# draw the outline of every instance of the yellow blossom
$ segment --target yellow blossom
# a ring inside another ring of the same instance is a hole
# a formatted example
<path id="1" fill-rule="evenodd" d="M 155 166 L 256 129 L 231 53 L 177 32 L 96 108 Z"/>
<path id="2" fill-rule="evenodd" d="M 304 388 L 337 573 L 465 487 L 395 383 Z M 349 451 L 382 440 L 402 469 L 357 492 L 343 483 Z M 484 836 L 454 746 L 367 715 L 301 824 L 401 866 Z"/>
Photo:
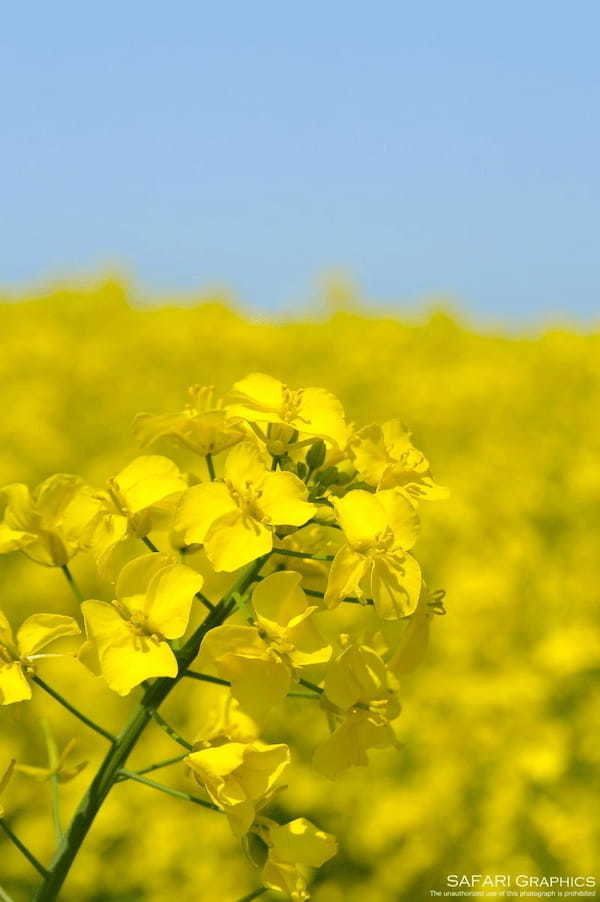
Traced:
<path id="1" fill-rule="evenodd" d="M 363 490 L 353 490 L 342 498 L 333 500 L 338 520 L 347 541 L 336 554 L 330 570 L 325 598 L 326 606 L 333 607 L 346 597 L 372 598 L 378 615 L 384 619 L 395 619 L 411 614 L 417 605 L 422 581 L 419 564 L 408 552 L 417 538 L 419 526 L 418 518 L 411 504 L 400 492 L 393 490 L 380 491 L 374 494 Z"/>
<path id="2" fill-rule="evenodd" d="M 227 419 L 222 400 L 215 398 L 213 387 L 194 385 L 189 388 L 190 403 L 179 413 L 154 415 L 141 412 L 136 418 L 134 426 L 135 435 L 142 446 L 146 446 L 159 439 L 165 437 L 201 455 L 216 454 L 239 442 L 243 437 L 243 432 Z"/>
<path id="3" fill-rule="evenodd" d="M 325 390 L 318 388 L 292 389 L 271 376 L 259 373 L 253 373 L 235 383 L 229 397 L 226 409 L 229 416 L 255 423 L 282 424 L 301 435 L 318 437 L 329 441 L 337 447 L 344 447 L 348 438 L 348 428 L 345 420 L 343 407 L 337 398 Z"/>
<path id="4" fill-rule="evenodd" d="M 175 518 L 175 530 L 187 545 L 203 544 L 209 560 L 216 571 L 233 571 L 271 551 L 273 544 L 273 531 L 278 526 L 300 526 L 310 519 L 316 508 L 307 501 L 307 491 L 303 482 L 290 472 L 270 471 L 262 454 L 254 443 L 246 441 L 239 444 L 230 451 L 225 463 L 224 480 L 199 484 L 187 490 L 181 499 Z"/>
<path id="5" fill-rule="evenodd" d="M 331 655 L 331 648 L 317 630 L 313 615 L 317 608 L 308 604 L 300 585 L 301 574 L 289 571 L 281 571 L 268 576 L 255 587 L 252 597 L 252 607 L 256 622 L 255 626 L 225 624 L 210 631 L 204 640 L 202 651 L 216 667 L 221 677 L 231 682 L 231 691 L 243 710 L 261 721 L 270 709 L 283 700 L 298 672 L 304 667 L 327 662 Z"/>
<path id="6" fill-rule="evenodd" d="M 0 553 L 20 550 L 36 562 L 48 566 L 63 566 L 87 544 L 87 528 L 100 509 L 100 503 L 91 490 L 79 477 L 67 474 L 56 474 L 43 481 L 32 493 L 25 484 L 15 483 L 4 487 L 0 492 L 0 498 L 6 501 L 4 520 L 0 524 Z"/>
<path id="7" fill-rule="evenodd" d="M 434 500 L 442 500 L 448 497 L 448 490 L 435 483 L 431 474 L 429 460 L 412 444 L 411 434 L 399 420 L 390 420 L 381 425 L 372 425 L 364 427 L 356 432 L 349 444 L 349 451 L 360 477 L 367 482 L 382 489 L 399 488 L 414 502 L 421 499 Z"/>
<path id="8" fill-rule="evenodd" d="M 268 745 L 257 740 L 249 743 L 231 742 L 193 752 L 185 759 L 195 780 L 204 787 L 214 802 L 225 811 L 234 834 L 240 837 L 247 833 L 254 821 L 258 810 L 268 803 L 280 782 L 290 763 L 290 754 L 288 746 L 284 744 Z"/>
<path id="9" fill-rule="evenodd" d="M 200 574 L 166 554 L 157 553 L 139 557 L 131 561 L 122 569 L 116 584 L 116 598 L 111 604 L 96 600 L 86 600 L 82 604 L 88 640 L 80 653 L 81 661 L 93 668 L 96 657 L 98 665 L 110 688 L 124 696 L 147 678 L 162 676 L 176 677 L 177 673 L 177 661 L 168 641 L 182 636 L 187 628 L 193 597 L 200 590 L 203 581 Z"/>
<path id="10" fill-rule="evenodd" d="M 337 723 L 336 728 L 330 737 L 315 750 L 313 764 L 317 770 L 332 779 L 351 766 L 365 766 L 369 763 L 367 751 L 372 748 L 386 748 L 396 744 L 396 735 L 389 724 L 399 716 L 401 708 L 395 689 L 390 685 L 390 675 L 381 657 L 370 647 L 352 643 L 346 648 L 337 659 L 330 663 L 325 677 L 324 696 Z"/>
<path id="11" fill-rule="evenodd" d="M 266 818 L 261 818 L 256 830 L 268 847 L 268 855 L 262 871 L 262 883 L 270 889 L 287 894 L 293 902 L 304 902 L 310 898 L 303 870 L 308 867 L 319 867 L 337 853 L 337 844 L 335 837 L 317 828 L 307 818 L 299 818 L 282 825 L 276 823 Z"/>
<path id="12" fill-rule="evenodd" d="M 108 491 L 101 509 L 93 523 L 90 532 L 90 546 L 102 575 L 112 575 L 116 548 L 130 536 L 143 537 L 155 529 L 168 529 L 171 524 L 175 502 L 187 487 L 187 483 L 175 463 L 165 457 L 157 455 L 135 457 L 117 476 L 108 480 Z"/>
<path id="13" fill-rule="evenodd" d="M 5 615 L 0 610 L 0 704 L 5 705 L 30 699 L 32 694 L 27 677 L 34 672 L 34 661 L 45 656 L 39 653 L 54 641 L 60 638 L 77 635 L 81 630 L 74 619 L 66 615 L 38 613 L 30 616 L 19 627 L 15 638 Z"/>

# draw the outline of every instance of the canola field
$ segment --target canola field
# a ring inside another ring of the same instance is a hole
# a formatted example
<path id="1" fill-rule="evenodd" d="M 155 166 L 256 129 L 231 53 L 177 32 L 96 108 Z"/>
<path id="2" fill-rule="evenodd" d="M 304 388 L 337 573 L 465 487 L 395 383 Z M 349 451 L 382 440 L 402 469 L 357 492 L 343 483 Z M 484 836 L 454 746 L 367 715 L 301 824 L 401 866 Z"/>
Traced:
<path id="1" fill-rule="evenodd" d="M 277 803 L 281 821 L 304 815 L 338 838 L 339 852 L 316 872 L 311 897 L 318 902 L 416 902 L 445 887 L 447 874 L 594 875 L 600 843 L 600 813 L 592 788 L 598 781 L 600 521 L 600 334 L 561 329 L 527 337 L 478 333 L 440 312 L 419 324 L 362 312 L 337 312 L 322 318 L 259 323 L 210 298 L 191 309 L 167 304 L 135 310 L 119 282 L 106 282 L 92 288 L 63 289 L 19 302 L 0 302 L 2 439 L 0 443 L 0 483 L 37 483 L 54 472 L 75 473 L 99 487 L 141 452 L 131 425 L 137 412 L 159 413 L 181 410 L 189 384 L 214 384 L 219 393 L 249 372 L 266 372 L 293 386 L 323 386 L 340 398 L 350 419 L 361 425 L 400 417 L 432 464 L 437 481 L 450 489 L 450 500 L 422 505 L 422 534 L 416 551 L 431 589 L 445 588 L 447 615 L 433 618 L 430 646 L 421 667 L 401 680 L 402 717 L 395 723 L 402 747 L 372 752 L 369 770 L 352 769 L 332 783 L 309 768 L 318 713 L 297 698 L 275 720 L 272 733 L 294 749 L 293 770 Z M 259 884 L 224 818 L 128 781 L 114 786 L 59 897 L 67 902 L 235 902 Z M 0 707 L 0 774 L 13 757 L 22 765 L 45 766 L 47 754 L 43 720 L 61 750 L 76 736 L 71 760 L 89 764 L 60 788 L 65 822 L 74 810 L 104 752 L 103 741 L 37 692 L 31 703 Z M 0 556 L 1 607 L 14 623 L 39 610 L 80 615 L 60 570 L 36 566 L 22 554 Z M 51 786 L 20 773 L 6 787 L 1 802 L 11 825 L 41 861 L 52 858 Z M 132 701 L 107 693 L 79 663 L 47 660 L 43 675 L 79 707 L 118 732 Z M 39 881 L 30 865 L 0 833 L 0 885 L 16 900 L 29 899 Z M 165 711 L 186 735 L 194 735 L 212 687 L 198 685 L 192 706 L 169 702 Z M 76 557 L 71 567 L 87 598 L 94 598 L 98 580 L 89 561 Z M 171 739 L 155 726 L 150 727 L 156 758 L 174 755 Z M 189 784 L 175 775 L 170 784 L 189 792 Z M 171 453 L 185 469 L 190 457 Z"/>

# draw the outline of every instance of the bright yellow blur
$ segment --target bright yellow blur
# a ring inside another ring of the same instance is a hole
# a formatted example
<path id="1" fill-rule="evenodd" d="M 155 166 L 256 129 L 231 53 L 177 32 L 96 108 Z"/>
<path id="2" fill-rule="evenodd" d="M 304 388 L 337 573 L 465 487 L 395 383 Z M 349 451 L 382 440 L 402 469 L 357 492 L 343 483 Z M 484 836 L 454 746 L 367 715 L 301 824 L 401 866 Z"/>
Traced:
<path id="1" fill-rule="evenodd" d="M 272 733 L 297 753 L 288 790 L 281 797 L 281 820 L 304 815 L 340 839 L 340 854 L 321 869 L 313 898 L 318 902 L 414 902 L 445 886 L 445 874 L 593 874 L 600 816 L 591 788 L 600 758 L 598 587 L 600 583 L 600 335 L 554 330 L 534 339 L 475 334 L 441 313 L 418 326 L 383 317 L 341 312 L 322 320 L 282 323 L 251 322 L 216 302 L 189 309 L 166 307 L 141 311 L 130 308 L 120 285 L 109 281 L 94 289 L 61 290 L 23 303 L 0 304 L 2 441 L 0 445 L 0 485 L 17 480 L 34 484 L 54 472 L 74 472 L 99 485 L 139 452 L 130 427 L 136 413 L 178 410 L 190 383 L 215 384 L 220 391 L 249 371 L 265 371 L 293 385 L 322 385 L 340 397 L 350 418 L 362 424 L 398 416 L 407 423 L 441 483 L 451 488 L 450 502 L 422 506 L 424 536 L 418 553 L 432 588 L 446 588 L 448 616 L 435 618 L 432 644 L 424 665 L 404 682 L 404 716 L 397 722 L 404 750 L 372 753 L 373 766 L 330 783 L 309 770 L 310 753 L 324 726 L 301 699 L 291 700 Z M 233 902 L 259 884 L 223 818 L 138 785 L 120 784 L 111 792 L 60 898 L 101 902 Z M 12 756 L 28 766 L 47 764 L 41 716 L 48 718 L 60 749 L 77 736 L 73 760 L 89 758 L 90 766 L 62 788 L 66 815 L 73 809 L 103 751 L 102 741 L 37 692 L 31 705 L 8 706 L 0 711 L 0 773 Z M 18 554 L 0 559 L 1 605 L 16 622 L 37 610 L 79 614 L 60 571 L 40 567 Z M 17 777 L 1 800 L 11 823 L 43 861 L 51 857 L 53 842 L 49 786 Z M 118 730 L 133 702 L 115 697 L 75 664 L 43 664 L 48 681 L 112 730 Z M 30 866 L 0 834 L 0 883 L 18 899 L 28 898 L 35 883 Z M 194 683 L 166 706 L 193 735 L 201 720 L 202 700 L 212 688 Z M 152 727 L 152 743 L 141 743 L 132 762 L 137 766 L 165 757 L 178 753 L 167 736 Z M 90 565 L 76 557 L 72 567 L 88 598 L 98 588 Z M 190 459 L 168 450 L 182 465 Z"/>

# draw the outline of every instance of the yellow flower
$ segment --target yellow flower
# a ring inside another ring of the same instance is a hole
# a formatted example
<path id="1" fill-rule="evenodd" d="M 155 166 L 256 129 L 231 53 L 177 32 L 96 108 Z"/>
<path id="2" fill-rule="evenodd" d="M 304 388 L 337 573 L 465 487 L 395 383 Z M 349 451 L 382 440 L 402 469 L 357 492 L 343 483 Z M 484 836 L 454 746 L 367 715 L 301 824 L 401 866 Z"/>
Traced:
<path id="1" fill-rule="evenodd" d="M 327 668 L 324 686 L 324 696 L 339 724 L 332 735 L 316 749 L 313 760 L 314 767 L 332 780 L 342 771 L 352 766 L 366 766 L 369 762 L 366 750 L 373 748 L 386 748 L 396 744 L 396 737 L 390 723 L 400 715 L 401 707 L 396 692 L 390 685 L 390 676 L 385 664 L 379 655 L 368 646 L 351 644 Z"/>
<path id="2" fill-rule="evenodd" d="M 71 739 L 65 747 L 58 757 L 54 766 L 44 767 L 22 764 L 16 764 L 16 770 L 24 775 L 41 782 L 49 781 L 55 776 L 60 784 L 70 781 L 79 775 L 87 765 L 88 761 L 83 761 L 70 765 L 66 763 L 76 745 L 76 739 Z"/>
<path id="3" fill-rule="evenodd" d="M 434 482 L 427 458 L 412 444 L 411 435 L 399 420 L 391 420 L 381 425 L 371 425 L 363 428 L 356 432 L 349 444 L 349 452 L 362 479 L 369 483 L 382 489 L 399 488 L 415 502 L 421 499 L 434 500 L 445 500 L 448 496 L 448 490 Z"/>
<path id="4" fill-rule="evenodd" d="M 43 481 L 32 493 L 25 484 L 17 483 L 6 486 L 0 492 L 0 498 L 6 501 L 4 520 L 0 525 L 0 553 L 20 550 L 33 560 L 46 566 L 63 566 L 87 544 L 87 528 L 100 509 L 100 503 L 88 486 L 77 476 L 65 474 L 56 474 Z"/>
<path id="5" fill-rule="evenodd" d="M 30 699 L 32 694 L 27 676 L 34 672 L 34 661 L 45 656 L 38 654 L 52 642 L 63 637 L 76 635 L 80 633 L 79 627 L 73 618 L 56 614 L 35 614 L 27 618 L 17 630 L 16 641 L 6 617 L 0 610 L 0 704 L 5 705 Z"/>
<path id="6" fill-rule="evenodd" d="M 185 759 L 197 782 L 204 787 L 215 804 L 224 810 L 235 835 L 241 838 L 249 830 L 255 820 L 256 812 L 270 801 L 290 763 L 290 754 L 288 746 L 284 744 L 268 745 L 257 740 L 249 743 L 231 742 L 193 752 Z"/>
<path id="7" fill-rule="evenodd" d="M 243 432 L 227 419 L 222 400 L 214 398 L 214 388 L 195 385 L 189 388 L 190 402 L 181 412 L 173 414 L 157 415 L 142 413 L 135 418 L 134 431 L 137 439 L 144 447 L 161 438 L 166 437 L 187 448 L 201 455 L 216 454 L 234 445 L 243 438 Z"/>
<path id="8" fill-rule="evenodd" d="M 304 902 L 310 898 L 302 869 L 309 867 L 319 867 L 337 853 L 337 843 L 334 836 L 319 829 L 305 818 L 298 818 L 286 824 L 280 825 L 266 818 L 261 818 L 256 830 L 268 847 L 268 855 L 262 873 L 262 883 L 270 889 L 287 894 L 293 902 Z"/>
<path id="9" fill-rule="evenodd" d="M 394 490 L 380 491 L 374 494 L 363 490 L 353 490 L 340 499 L 333 500 L 338 520 L 347 540 L 337 553 L 331 566 L 325 598 L 325 605 L 332 608 L 347 596 L 372 597 L 378 615 L 384 619 L 395 619 L 411 614 L 417 605 L 422 581 L 419 564 L 407 551 L 414 543 L 418 535 L 419 521 L 412 504 L 399 492 Z"/>
<path id="10" fill-rule="evenodd" d="M 304 667 L 327 662 L 331 655 L 331 648 L 316 629 L 312 615 L 318 609 L 308 604 L 300 585 L 301 574 L 289 571 L 281 571 L 268 576 L 255 587 L 252 597 L 252 606 L 257 626 L 223 625 L 210 631 L 203 642 L 202 653 L 208 656 L 222 678 L 231 682 L 231 691 L 243 710 L 258 720 L 262 720 L 271 708 L 280 703 L 287 693 L 297 671 Z"/>
<path id="11" fill-rule="evenodd" d="M 111 604 L 96 600 L 88 600 L 82 603 L 88 639 L 80 654 L 81 660 L 92 669 L 95 654 L 100 669 L 110 688 L 124 696 L 147 678 L 162 676 L 176 677 L 178 668 L 177 661 L 168 641 L 182 636 L 187 628 L 193 597 L 201 588 L 203 581 L 201 576 L 189 567 L 177 563 L 174 558 L 166 554 L 156 553 L 139 557 L 129 562 L 122 570 L 116 584 L 116 599 Z"/>
<path id="12" fill-rule="evenodd" d="M 225 462 L 224 480 L 200 484 L 189 489 L 182 497 L 175 518 L 174 528 L 187 545 L 203 544 L 208 558 L 215 570 L 231 572 L 272 550 L 273 544 L 273 532 L 276 526 L 301 526 L 314 515 L 315 506 L 307 502 L 307 491 L 303 482 L 290 472 L 268 471 L 265 459 L 254 442 L 244 441 L 230 451 Z"/>
<path id="13" fill-rule="evenodd" d="M 234 384 L 226 406 L 227 414 L 233 418 L 240 418 L 254 423 L 283 424 L 305 436 L 315 436 L 329 441 L 337 447 L 345 447 L 349 434 L 342 405 L 336 397 L 321 388 L 292 389 L 270 376 L 259 373 L 253 373 Z"/>
<path id="14" fill-rule="evenodd" d="M 16 764 L 16 762 L 13 758 L 9 763 L 9 764 L 6 770 L 0 779 L 0 796 L 3 794 L 14 772 Z M 5 810 L 0 802 L 0 819 L 5 816 Z"/>
<path id="15" fill-rule="evenodd" d="M 151 455 L 136 457 L 115 477 L 108 480 L 108 493 L 90 531 L 90 547 L 102 575 L 112 575 L 111 568 L 114 563 L 116 548 L 130 536 L 143 537 L 155 529 L 170 528 L 176 501 L 186 488 L 187 484 L 175 463 L 163 456 Z"/>

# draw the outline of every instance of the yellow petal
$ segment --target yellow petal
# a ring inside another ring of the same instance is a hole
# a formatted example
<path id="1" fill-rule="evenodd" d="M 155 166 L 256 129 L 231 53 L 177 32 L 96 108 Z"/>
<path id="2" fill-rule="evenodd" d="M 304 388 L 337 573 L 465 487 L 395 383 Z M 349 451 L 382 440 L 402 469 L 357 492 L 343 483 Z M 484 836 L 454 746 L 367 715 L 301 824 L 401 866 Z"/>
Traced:
<path id="1" fill-rule="evenodd" d="M 157 642 L 145 638 L 134 641 L 133 637 L 126 643 L 109 645 L 100 656 L 102 672 L 109 687 L 120 695 L 126 695 L 135 687 L 147 679 L 164 676 L 174 678 L 178 672 L 177 661 L 173 652 L 166 642 Z"/>
<path id="2" fill-rule="evenodd" d="M 0 554 L 7 553 L 22 549 L 36 540 L 36 536 L 31 533 L 19 530 L 14 530 L 5 523 L 0 523 Z"/>
<path id="3" fill-rule="evenodd" d="M 0 705 L 6 705 L 30 699 L 32 694 L 30 686 L 23 672 L 23 668 L 19 662 L 5 663 L 0 662 Z"/>
<path id="4" fill-rule="evenodd" d="M 390 461 L 385 445 L 383 432 L 380 426 L 375 424 L 360 429 L 353 437 L 350 448 L 350 453 L 356 468 L 362 479 L 373 485 L 378 485 L 386 468 Z"/>
<path id="5" fill-rule="evenodd" d="M 128 510 L 132 515 L 170 496 L 185 490 L 187 485 L 175 463 L 167 458 L 155 455 L 137 457 L 115 477 L 114 482 L 125 501 Z"/>
<path id="6" fill-rule="evenodd" d="M 115 592 L 117 599 L 125 599 L 135 596 L 144 596 L 152 579 L 161 571 L 177 562 L 177 558 L 167 553 L 158 553 L 149 553 L 140 555 L 127 563 L 122 569 L 116 583 Z"/>
<path id="7" fill-rule="evenodd" d="M 396 740 L 395 734 L 390 726 L 386 724 L 381 725 L 373 721 L 367 712 L 353 712 L 347 716 L 335 732 L 316 749 L 313 758 L 313 766 L 320 773 L 333 780 L 341 773 L 351 767 L 366 766 L 370 763 L 366 752 L 370 748 L 383 748 L 392 746 Z"/>
<path id="8" fill-rule="evenodd" d="M 259 741 L 255 741 L 247 747 L 242 767 L 238 768 L 237 775 L 238 779 L 249 799 L 258 799 L 271 792 L 280 781 L 290 764 L 291 757 L 289 747 L 285 744 L 277 744 L 269 745 Z"/>
<path id="9" fill-rule="evenodd" d="M 269 830 L 268 839 L 273 855 L 280 861 L 313 867 L 319 867 L 337 853 L 337 843 L 334 836 L 319 829 L 305 818 L 298 818 L 286 824 L 273 826 Z"/>
<path id="10" fill-rule="evenodd" d="M 282 383 L 270 376 L 259 373 L 252 373 L 235 383 L 229 397 L 226 406 L 227 414 L 232 417 L 239 417 L 258 422 L 281 422 L 281 411 L 283 404 L 283 387 Z"/>
<path id="11" fill-rule="evenodd" d="M 323 604 L 328 608 L 333 608 L 346 597 L 361 596 L 362 592 L 360 584 L 368 565 L 367 559 L 347 545 L 343 545 L 337 552 L 331 566 L 328 577 L 328 581 Z"/>
<path id="12" fill-rule="evenodd" d="M 344 448 L 349 438 L 349 430 L 345 420 L 344 410 L 342 404 L 334 395 L 323 389 L 317 388 L 306 388 L 300 392 L 300 407 L 298 417 L 292 420 L 292 424 L 302 433 L 318 436 L 331 442 L 339 448 Z"/>
<path id="13" fill-rule="evenodd" d="M 249 441 L 243 441 L 236 445 L 227 455 L 224 470 L 224 477 L 226 481 L 242 494 L 246 492 L 249 486 L 256 486 L 261 484 L 267 471 L 267 461 L 264 454 L 255 442 Z"/>
<path id="14" fill-rule="evenodd" d="M 307 607 L 306 597 L 301 587 L 302 574 L 292 571 L 280 571 L 270 575 L 263 580 L 254 588 L 252 598 L 254 610 L 259 621 L 276 624 L 286 628 L 292 619 L 304 613 Z"/>
<path id="15" fill-rule="evenodd" d="M 328 662 L 331 658 L 332 650 L 317 628 L 312 617 L 310 617 L 290 628 L 286 634 L 294 649 L 290 656 L 295 667 L 304 667 Z"/>
<path id="16" fill-rule="evenodd" d="M 383 506 L 379 503 L 375 494 L 362 490 L 354 490 L 347 493 L 343 498 L 333 499 L 338 521 L 343 530 L 350 545 L 358 549 L 365 549 L 374 544 L 378 536 L 383 533 L 388 525 L 386 512 Z"/>
<path id="17" fill-rule="evenodd" d="M 175 564 L 158 571 L 151 581 L 148 588 L 146 609 L 150 624 L 168 639 L 179 638 L 186 630 L 194 597 L 203 585 L 203 577 L 190 567 L 180 564 Z"/>
<path id="18" fill-rule="evenodd" d="M 376 559 L 371 563 L 370 580 L 370 590 L 378 616 L 386 620 L 392 620 L 408 616 L 413 613 L 417 606 L 422 584 L 422 578 L 419 564 L 411 554 L 401 556 L 393 555 L 386 555 Z"/>
<path id="19" fill-rule="evenodd" d="M 347 710 L 359 702 L 366 703 L 380 696 L 386 685 L 386 666 L 378 654 L 367 646 L 350 645 L 327 669 L 324 685 L 325 694 L 332 703 L 343 710 Z"/>
<path id="20" fill-rule="evenodd" d="M 221 518 L 212 527 L 205 541 L 205 549 L 208 559 L 216 571 L 232 572 L 271 551 L 273 543 L 271 531 L 256 519 L 236 511 Z"/>
<path id="21" fill-rule="evenodd" d="M 39 524 L 39 520 L 34 511 L 30 491 L 27 485 L 20 483 L 14 483 L 3 487 L 0 491 L 0 499 L 6 503 L 5 518 L 7 525 L 16 530 L 34 531 Z"/>
<path id="22" fill-rule="evenodd" d="M 166 642 L 158 641 L 150 637 L 134 634 L 113 606 L 99 601 L 89 600 L 82 603 L 82 607 L 88 636 L 97 646 L 101 670 L 110 688 L 122 695 L 127 694 L 144 680 L 153 677 L 164 676 L 175 677 L 177 673 L 177 662 L 173 652 Z"/>
<path id="23" fill-rule="evenodd" d="M 394 547 L 399 547 L 406 550 L 412 548 L 419 534 L 420 523 L 418 515 L 414 507 L 401 492 L 393 490 L 384 490 L 376 493 L 375 497 L 382 506 L 386 513 L 388 523 L 394 534 Z"/>
<path id="24" fill-rule="evenodd" d="M 316 512 L 316 506 L 307 501 L 307 490 L 305 484 L 294 474 L 286 472 L 273 472 L 265 474 L 261 487 L 260 508 L 273 525 L 300 526 L 307 522 Z"/>
<path id="25" fill-rule="evenodd" d="M 231 692 L 238 702 L 242 711 L 257 721 L 263 721 L 272 708 L 281 703 L 289 691 L 291 676 L 289 669 L 282 661 L 274 659 L 266 655 L 262 658 L 231 653 L 220 658 L 218 664 L 220 675 L 231 682 Z"/>
<path id="26" fill-rule="evenodd" d="M 417 608 L 412 616 L 407 620 L 397 625 L 404 630 L 393 646 L 391 657 L 388 662 L 388 668 L 397 676 L 411 672 L 421 663 L 425 654 L 429 640 L 430 626 L 432 615 L 427 611 L 426 594 L 422 592 Z"/>
<path id="27" fill-rule="evenodd" d="M 305 878 L 295 866 L 268 856 L 262 871 L 262 883 L 269 889 L 282 893 L 287 896 L 294 902 L 305 902 L 310 899 Z"/>
<path id="28" fill-rule="evenodd" d="M 35 491 L 34 498 L 34 506 L 46 525 L 54 524 L 61 516 L 64 510 L 84 484 L 80 477 L 69 474 L 54 474 L 39 485 Z"/>
<path id="29" fill-rule="evenodd" d="M 74 619 L 65 615 L 40 613 L 32 615 L 26 619 L 17 631 L 17 641 L 21 655 L 25 657 L 35 654 L 52 642 L 62 637 L 78 635 L 80 632 L 80 628 Z"/>
<path id="30" fill-rule="evenodd" d="M 14 650 L 16 652 L 12 629 L 6 616 L 0 609 L 0 642 L 8 647 L 11 651 Z"/>
<path id="31" fill-rule="evenodd" d="M 175 515 L 174 528 L 177 533 L 182 536 L 183 542 L 189 545 L 204 542 L 212 524 L 222 516 L 237 510 L 237 506 L 225 484 L 218 482 L 210 482 L 191 487 L 182 495 Z"/>

